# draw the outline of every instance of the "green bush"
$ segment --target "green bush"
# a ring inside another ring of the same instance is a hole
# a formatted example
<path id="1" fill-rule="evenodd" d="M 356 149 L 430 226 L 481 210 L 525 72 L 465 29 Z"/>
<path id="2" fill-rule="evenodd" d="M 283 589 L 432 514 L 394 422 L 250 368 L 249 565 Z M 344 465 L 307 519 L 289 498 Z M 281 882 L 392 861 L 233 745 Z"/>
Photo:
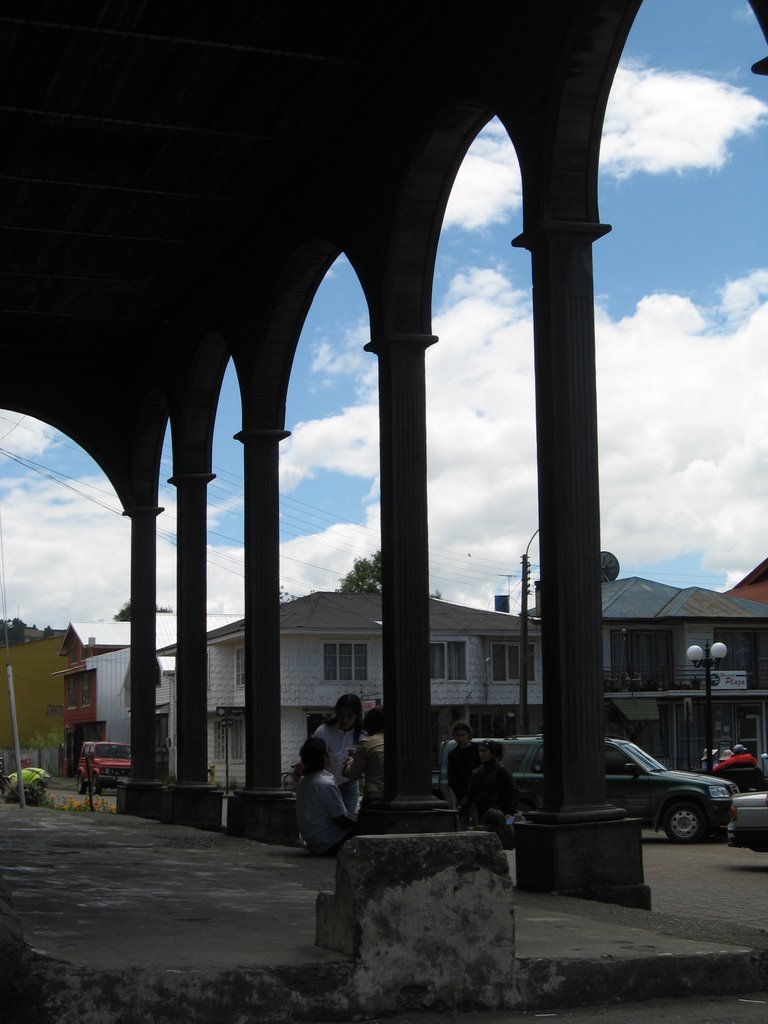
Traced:
<path id="1" fill-rule="evenodd" d="M 25 804 L 29 806 L 50 807 L 55 807 L 55 801 L 43 786 L 36 784 L 26 784 L 24 787 L 24 794 Z M 18 785 L 15 783 L 10 785 L 9 789 L 3 795 L 4 802 L 9 803 L 19 803 L 19 798 Z"/>

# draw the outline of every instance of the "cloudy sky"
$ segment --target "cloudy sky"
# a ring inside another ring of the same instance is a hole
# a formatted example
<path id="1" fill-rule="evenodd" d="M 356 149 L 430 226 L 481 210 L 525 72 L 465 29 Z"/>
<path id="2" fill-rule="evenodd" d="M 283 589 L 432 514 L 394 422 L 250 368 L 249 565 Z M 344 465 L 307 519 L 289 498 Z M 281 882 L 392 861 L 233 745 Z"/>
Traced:
<path id="1" fill-rule="evenodd" d="M 614 229 L 594 246 L 600 430 L 601 547 L 617 555 L 622 577 L 638 575 L 676 585 L 727 589 L 768 555 L 768 375 L 754 372 L 768 357 L 768 189 L 768 80 L 749 71 L 768 51 L 748 4 L 742 0 L 645 0 L 614 83 L 601 149 L 600 218 Z M 495 594 L 510 594 L 513 610 L 520 605 L 520 558 L 528 545 L 535 577 L 538 557 L 530 255 L 509 245 L 522 228 L 519 177 L 515 153 L 499 124 L 492 122 L 472 146 L 456 181 L 441 240 L 434 295 L 434 332 L 441 339 L 427 354 L 431 586 L 449 600 L 492 609 Z M 371 554 L 379 545 L 376 358 L 362 350 L 368 338 L 365 304 L 344 257 L 330 270 L 305 323 L 292 381 L 281 461 L 282 583 L 290 594 L 335 589 L 356 556 Z M 70 439 L 16 412 L 0 411 L 0 522 L 4 611 L 31 624 L 61 626 L 72 620 L 110 619 L 129 596 L 129 526 L 107 481 Z M 240 426 L 235 382 L 228 373 L 220 404 L 214 452 L 216 479 L 209 488 L 209 611 L 242 611 L 242 451 L 232 438 Z M 161 494 L 158 601 L 175 608 L 175 513 L 169 444 Z"/>

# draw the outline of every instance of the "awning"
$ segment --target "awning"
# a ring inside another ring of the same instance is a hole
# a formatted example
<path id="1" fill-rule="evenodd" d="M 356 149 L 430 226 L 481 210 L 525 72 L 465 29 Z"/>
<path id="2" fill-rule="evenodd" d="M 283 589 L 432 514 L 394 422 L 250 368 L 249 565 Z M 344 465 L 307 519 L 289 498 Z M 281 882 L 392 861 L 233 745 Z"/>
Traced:
<path id="1" fill-rule="evenodd" d="M 625 720 L 631 722 L 654 721 L 659 720 L 659 712 L 657 698 L 647 698 L 643 699 L 635 698 L 613 697 L 610 702 Z"/>

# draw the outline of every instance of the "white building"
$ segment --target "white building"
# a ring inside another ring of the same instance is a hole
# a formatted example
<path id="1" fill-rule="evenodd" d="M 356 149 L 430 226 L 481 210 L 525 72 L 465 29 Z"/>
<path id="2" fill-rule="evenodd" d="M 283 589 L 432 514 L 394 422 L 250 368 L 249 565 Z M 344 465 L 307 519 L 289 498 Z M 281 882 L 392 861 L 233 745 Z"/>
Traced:
<path id="1" fill-rule="evenodd" d="M 305 739 L 330 712 L 341 693 L 356 692 L 366 706 L 384 701 L 381 632 L 381 599 L 379 594 L 315 593 L 281 605 L 281 743 L 283 772 L 289 772 Z M 432 700 L 432 744 L 435 757 L 439 741 L 449 734 L 451 721 L 466 717 L 478 734 L 505 735 L 516 732 L 515 713 L 519 704 L 520 620 L 516 616 L 464 607 L 430 599 Z M 208 669 L 209 752 L 217 783 L 231 787 L 245 784 L 244 689 L 244 622 L 240 620 L 208 633 Z M 529 623 L 528 696 L 530 731 L 540 731 L 542 698 L 538 623 Z"/>

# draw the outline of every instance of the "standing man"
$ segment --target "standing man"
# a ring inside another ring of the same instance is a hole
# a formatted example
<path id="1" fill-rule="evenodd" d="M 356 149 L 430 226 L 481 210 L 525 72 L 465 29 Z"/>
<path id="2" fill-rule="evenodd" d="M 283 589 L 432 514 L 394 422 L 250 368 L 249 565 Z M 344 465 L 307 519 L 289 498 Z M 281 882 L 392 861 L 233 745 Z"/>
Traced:
<path id="1" fill-rule="evenodd" d="M 470 726 L 466 721 L 458 720 L 452 725 L 452 736 L 456 743 L 455 747 L 449 752 L 447 760 L 447 772 L 448 784 L 454 795 L 458 807 L 466 794 L 472 772 L 481 765 L 480 758 L 477 746 L 472 741 L 472 731 Z M 471 809 L 466 812 L 459 814 L 457 825 L 459 832 L 469 829 L 471 815 L 475 812 Z"/>

